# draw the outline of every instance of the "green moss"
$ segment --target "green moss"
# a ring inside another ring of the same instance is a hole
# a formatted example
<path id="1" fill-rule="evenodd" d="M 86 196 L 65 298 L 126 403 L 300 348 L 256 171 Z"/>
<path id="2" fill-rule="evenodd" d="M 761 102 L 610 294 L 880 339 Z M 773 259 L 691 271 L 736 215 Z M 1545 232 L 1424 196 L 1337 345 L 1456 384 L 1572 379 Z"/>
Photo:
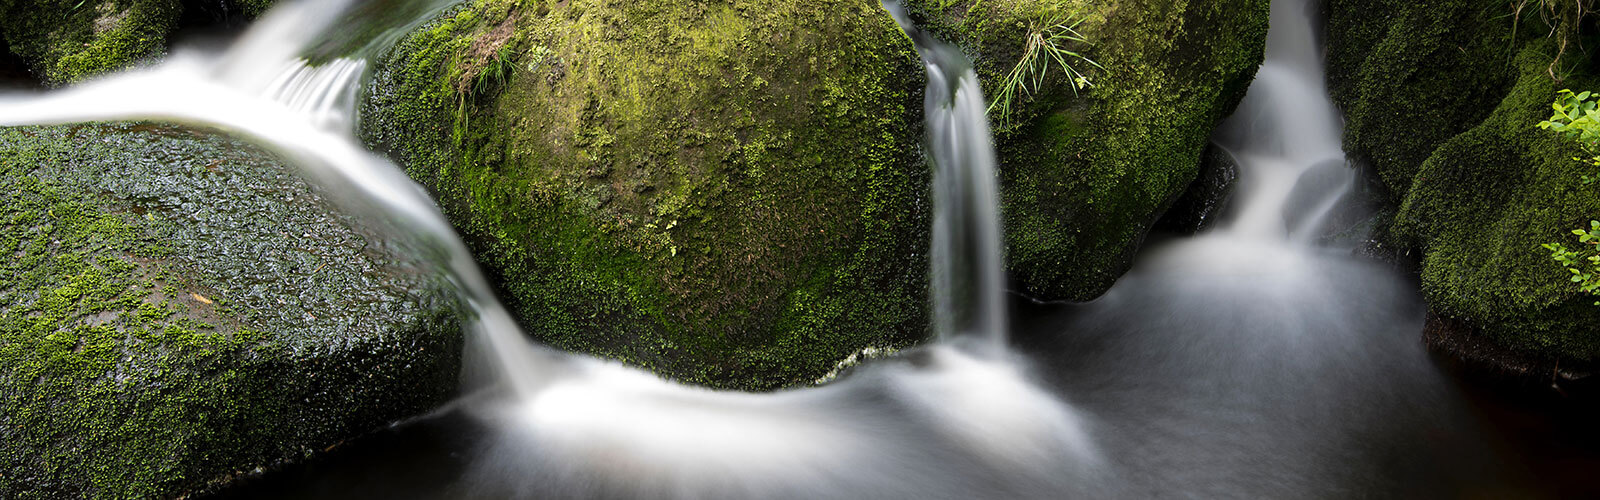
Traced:
<path id="1" fill-rule="evenodd" d="M 1062 75 L 1053 75 L 1043 91 L 1009 117 L 990 117 L 996 124 L 1009 270 L 1024 292 L 1045 299 L 1089 300 L 1104 292 L 1129 267 L 1134 252 L 1156 220 L 1197 175 L 1200 156 L 1215 125 L 1237 105 L 1262 60 L 1270 2 L 1250 0 L 1219 2 L 1153 0 L 1110 2 L 1067 1 L 1063 2 L 911 2 L 912 11 L 921 23 L 972 52 L 987 94 L 991 95 L 1020 55 L 1027 20 L 1048 17 L 1054 9 L 1076 10 L 1085 21 L 1079 30 L 1093 43 L 1080 49 L 1106 68 L 1089 72 L 1097 86 L 1076 98 Z"/>
<path id="2" fill-rule="evenodd" d="M 159 55 L 164 51 L 166 36 L 175 26 L 182 8 L 180 0 L 103 0 L 83 2 L 72 0 L 44 0 L 15 3 L 0 13 L 0 31 L 9 43 L 12 51 L 28 60 L 42 78 L 52 84 L 70 83 L 106 72 L 124 68 L 142 59 Z"/>
<path id="3" fill-rule="evenodd" d="M 454 391 L 460 339 L 447 305 L 421 297 L 426 284 L 408 282 L 380 257 L 359 255 L 357 240 L 310 197 L 287 209 L 277 196 L 309 195 L 309 188 L 286 179 L 282 165 L 254 148 L 210 134 L 152 125 L 92 125 L 64 127 L 0 129 L 0 253 L 0 386 L 0 498 L 169 497 L 200 490 L 247 470 L 299 457 L 435 405 Z M 306 271 L 274 267 L 296 253 L 285 246 L 341 258 L 315 273 L 344 296 L 324 299 L 324 287 L 299 280 Z M 268 233 L 263 217 L 274 231 L 305 231 L 318 224 L 318 239 Z"/>
<path id="4" fill-rule="evenodd" d="M 1345 149 L 1376 172 L 1380 180 L 1397 198 L 1404 195 L 1421 164 L 1440 144 L 1482 122 L 1518 78 L 1511 59 L 1518 44 L 1546 32 L 1531 17 L 1516 31 L 1507 4 L 1466 0 L 1421 3 L 1391 0 L 1330 0 L 1328 63 L 1332 96 L 1346 112 Z"/>
<path id="5" fill-rule="evenodd" d="M 1557 88 L 1590 89 L 1600 85 L 1587 64 L 1563 68 L 1559 85 L 1551 76 L 1552 63 L 1558 50 L 1547 25 L 1536 15 L 1513 16 L 1513 6 L 1466 0 L 1421 4 L 1383 0 L 1332 0 L 1329 5 L 1329 62 L 1333 97 L 1347 112 L 1345 146 L 1351 156 L 1373 168 L 1400 206 L 1385 243 L 1421 251 L 1421 287 L 1434 312 L 1465 324 L 1485 338 L 1529 360 L 1545 362 L 1592 361 L 1600 354 L 1600 339 L 1592 331 L 1600 312 L 1584 299 L 1540 244 L 1567 239 L 1571 229 L 1585 225 L 1600 208 L 1600 195 L 1580 183 L 1575 145 L 1535 126 L 1548 117 Z"/>
<path id="6" fill-rule="evenodd" d="M 176 28 L 184 7 L 184 0 L 45 0 L 19 2 L 0 0 L 0 33 L 14 53 L 24 58 L 43 81 L 50 85 L 68 84 L 123 69 L 163 55 L 167 47 L 167 37 Z M 248 18 L 257 17 L 273 5 L 277 0 L 226 0 L 227 5 L 240 11 Z"/>
<path id="7" fill-rule="evenodd" d="M 1442 143 L 1418 169 L 1396 220 L 1396 233 L 1426 251 L 1422 266 L 1423 290 L 1431 306 L 1443 316 L 1464 319 L 1499 344 L 1543 358 L 1592 361 L 1600 357 L 1600 337 L 1592 328 L 1600 318 L 1600 311 L 1566 279 L 1571 276 L 1553 262 L 1539 244 L 1567 239 L 1570 229 L 1583 226 L 1600 210 L 1600 193 L 1582 183 L 1576 171 L 1579 148 L 1564 138 L 1533 126 L 1550 115 L 1550 104 L 1559 88 L 1545 72 L 1555 54 L 1554 44 L 1543 40 L 1522 51 L 1515 65 L 1522 75 L 1508 94 L 1482 123 Z M 1562 84 L 1576 88 L 1600 88 L 1600 79 L 1577 75 Z"/>
<path id="8" fill-rule="evenodd" d="M 837 360 L 870 345 L 903 345 L 923 337 L 927 206 L 920 203 L 928 172 L 916 156 L 920 67 L 909 42 L 876 3 L 847 1 L 800 3 L 747 0 L 720 4 L 597 1 L 547 2 L 478 1 L 450 13 L 404 40 L 379 67 L 363 113 L 364 133 L 373 147 L 389 151 L 430 189 L 499 283 L 504 297 L 534 336 L 555 346 L 617 358 L 684 380 L 716 386 L 761 389 L 803 383 L 828 371 Z M 504 82 L 480 78 L 486 67 L 504 63 L 516 67 Z"/>

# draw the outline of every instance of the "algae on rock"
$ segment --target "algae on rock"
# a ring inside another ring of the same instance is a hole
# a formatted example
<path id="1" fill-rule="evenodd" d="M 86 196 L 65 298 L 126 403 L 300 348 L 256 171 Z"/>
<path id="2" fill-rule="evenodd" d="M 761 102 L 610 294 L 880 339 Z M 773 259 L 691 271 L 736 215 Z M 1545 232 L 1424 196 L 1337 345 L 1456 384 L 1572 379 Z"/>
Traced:
<path id="1" fill-rule="evenodd" d="M 296 179 L 280 161 L 252 146 L 208 132 L 153 123 L 0 128 L 0 253 L 0 385 L 0 498 L 171 497 L 197 492 L 255 469 L 298 458 L 434 407 L 456 392 L 462 335 L 448 289 L 385 243 L 332 211 L 315 189 Z"/>

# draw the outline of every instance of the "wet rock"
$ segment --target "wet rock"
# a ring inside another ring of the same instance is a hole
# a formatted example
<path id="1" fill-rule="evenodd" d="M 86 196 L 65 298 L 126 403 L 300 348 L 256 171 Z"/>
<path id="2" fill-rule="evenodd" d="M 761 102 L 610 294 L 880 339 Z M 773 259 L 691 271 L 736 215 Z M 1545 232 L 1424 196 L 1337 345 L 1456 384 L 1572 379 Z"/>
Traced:
<path id="1" fill-rule="evenodd" d="M 462 340 L 453 300 L 428 269 L 332 209 L 323 197 L 268 152 L 212 132 L 155 124 L 88 124 L 53 127 L 0 129 L 0 252 L 6 256 L 0 272 L 0 497 L 170 497 L 205 489 L 246 471 L 304 457 L 394 421 L 427 411 L 455 393 Z"/>
<path id="2" fill-rule="evenodd" d="M 1423 338 L 1430 350 L 1443 356 L 1453 369 L 1484 383 L 1504 388 L 1513 392 L 1557 395 L 1563 398 L 1590 403 L 1600 403 L 1600 365 L 1592 362 L 1564 362 L 1558 357 L 1509 348 L 1502 343 L 1485 335 L 1468 321 L 1440 316 L 1430 310 L 1424 327 Z"/>
<path id="3" fill-rule="evenodd" d="M 1237 181 L 1238 165 L 1234 158 L 1225 150 L 1213 144 L 1208 147 L 1203 155 L 1199 173 L 1196 179 L 1169 209 L 1155 227 L 1159 229 L 1180 234 L 1193 234 L 1205 229 L 1227 210 Z"/>
<path id="4" fill-rule="evenodd" d="M 1319 235 L 1325 233 L 1330 215 L 1356 185 L 1356 171 L 1347 164 L 1343 158 L 1335 158 L 1318 163 L 1300 175 L 1289 193 L 1281 215 L 1286 228 L 1293 233 L 1311 232 Z"/>

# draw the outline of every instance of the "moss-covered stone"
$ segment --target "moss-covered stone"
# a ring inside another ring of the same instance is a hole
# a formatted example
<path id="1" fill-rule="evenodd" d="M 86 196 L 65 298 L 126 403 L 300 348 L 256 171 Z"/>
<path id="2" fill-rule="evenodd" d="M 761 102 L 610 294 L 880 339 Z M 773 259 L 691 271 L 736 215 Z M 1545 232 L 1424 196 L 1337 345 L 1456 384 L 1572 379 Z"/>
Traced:
<path id="1" fill-rule="evenodd" d="M 865 346 L 900 346 L 925 337 L 927 170 L 918 157 L 921 67 L 909 41 L 875 1 L 784 2 L 756 0 L 710 3 L 604 0 L 556 2 L 485 0 L 470 2 L 403 40 L 378 67 L 362 111 L 363 133 L 372 147 L 389 152 L 434 194 L 502 288 L 502 297 L 536 337 L 557 347 L 618 358 L 689 382 L 761 390 L 811 381 Z"/>
<path id="2" fill-rule="evenodd" d="M 244 15 L 253 18 L 263 14 L 275 4 L 278 0 L 227 0 L 228 3 L 243 11 Z"/>
<path id="3" fill-rule="evenodd" d="M 0 0 L 0 37 L 4 38 L 11 51 L 27 60 L 40 79 L 51 85 L 67 84 L 128 67 L 142 61 L 162 55 L 167 47 L 167 38 L 177 27 L 186 5 L 200 8 L 206 1 L 160 0 Z M 277 0 L 207 0 L 218 5 L 219 11 L 240 10 L 248 17 L 259 15 Z"/>
<path id="4" fill-rule="evenodd" d="M 1089 300 L 1101 294 L 1127 269 L 1140 242 L 1167 207 L 1195 178 L 1212 129 L 1238 104 L 1262 60 L 1269 15 L 1268 0 L 1195 1 L 1153 0 L 1089 1 L 917 1 L 909 2 L 919 23 L 966 48 L 973 57 L 987 95 L 993 95 L 1022 54 L 1029 27 L 1062 12 L 1076 12 L 1082 21 L 1077 29 L 1092 43 L 1075 49 L 1105 67 L 1101 70 L 1079 64 L 1096 86 L 1075 97 L 1067 80 L 1057 71 L 1046 80 L 1045 88 L 1007 117 L 995 115 L 1009 272 L 1024 292 L 1042 299 Z"/>
<path id="5" fill-rule="evenodd" d="M 165 50 L 166 37 L 175 26 L 181 12 L 181 0 L 102 0 L 82 2 L 71 0 L 40 0 L 36 1 L 16 1 L 0 14 L 0 33 L 7 39 L 12 51 L 28 60 L 43 80 L 53 84 L 73 82 L 108 71 L 123 68 L 139 60 L 159 55 Z"/>
<path id="6" fill-rule="evenodd" d="M 1544 33 L 1532 25 L 1517 31 L 1505 4 L 1472 0 L 1413 2 L 1398 0 L 1328 0 L 1328 65 L 1331 94 L 1346 114 L 1345 149 L 1358 161 L 1370 166 L 1392 194 L 1403 197 L 1422 162 L 1445 141 L 1479 124 L 1490 114 L 1518 77 L 1511 63 L 1518 44 Z"/>
<path id="7" fill-rule="evenodd" d="M 170 497 L 206 488 L 242 472 L 297 458 L 430 408 L 454 393 L 462 338 L 445 289 L 379 240 L 331 211 L 315 190 L 294 178 L 279 161 L 251 146 L 208 132 L 150 124 L 92 125 L 0 129 L 0 253 L 8 257 L 0 262 L 0 498 Z"/>
<path id="8" fill-rule="evenodd" d="M 1531 12 L 1517 20 L 1510 5 L 1468 0 L 1423 4 L 1386 0 L 1329 0 L 1329 62 L 1335 100 L 1347 111 L 1345 148 L 1377 173 L 1400 206 L 1385 243 L 1420 251 L 1422 290 L 1434 311 L 1459 334 L 1477 336 L 1482 340 L 1449 339 L 1449 353 L 1466 356 L 1461 346 L 1492 345 L 1494 352 L 1467 357 L 1523 372 L 1594 361 L 1600 356 L 1600 334 L 1592 328 L 1600 319 L 1600 309 L 1580 293 L 1540 244 L 1570 239 L 1570 232 L 1600 214 L 1600 191 L 1581 183 L 1576 145 L 1535 125 L 1550 116 L 1550 105 L 1558 88 L 1600 89 L 1589 63 L 1561 67 L 1562 83 L 1554 82 L 1551 64 L 1558 51 L 1555 40 L 1544 38 L 1552 29 Z"/>
<path id="9" fill-rule="evenodd" d="M 1433 309 L 1443 317 L 1462 319 L 1505 346 L 1551 360 L 1600 361 L 1600 308 L 1567 279 L 1571 276 L 1538 245 L 1570 239 L 1570 232 L 1600 214 L 1600 190 L 1582 183 L 1574 157 L 1580 154 L 1576 145 L 1556 134 L 1533 127 L 1550 116 L 1550 104 L 1558 87 L 1545 72 L 1556 51 L 1551 43 L 1540 43 L 1526 49 L 1516 62 L 1523 76 L 1485 121 L 1437 147 L 1419 168 L 1396 220 L 1396 233 L 1426 250 L 1422 265 L 1423 289 Z M 1562 83 L 1577 88 L 1600 88 L 1600 79 L 1579 76 Z"/>

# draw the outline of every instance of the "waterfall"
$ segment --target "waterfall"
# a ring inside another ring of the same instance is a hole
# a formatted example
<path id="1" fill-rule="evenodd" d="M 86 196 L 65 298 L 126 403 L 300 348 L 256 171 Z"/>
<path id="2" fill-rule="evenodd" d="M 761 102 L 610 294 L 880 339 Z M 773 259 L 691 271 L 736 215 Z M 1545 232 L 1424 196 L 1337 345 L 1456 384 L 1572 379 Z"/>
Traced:
<path id="1" fill-rule="evenodd" d="M 1106 296 L 1091 303 L 1024 308 L 1028 364 L 1007 348 L 994 158 L 978 82 L 963 54 L 913 26 L 898 4 L 885 2 L 928 66 L 925 151 L 934 170 L 931 304 L 939 342 L 866 363 L 826 385 L 760 394 L 728 392 L 681 385 L 611 361 L 551 351 L 526 340 L 429 198 L 394 165 L 360 147 L 350 135 L 348 98 L 364 65 L 360 56 L 308 66 L 295 49 L 332 23 L 340 3 L 285 3 L 222 56 L 177 52 L 160 66 L 49 94 L 0 96 L 0 122 L 15 124 L 138 118 L 174 120 L 230 130 L 284 154 L 337 202 L 442 268 L 474 312 L 466 334 L 479 356 L 462 364 L 496 369 L 497 390 L 471 392 L 448 410 L 394 430 L 427 426 L 420 452 L 388 442 L 353 455 L 363 440 L 319 458 L 348 461 L 343 468 L 313 461 L 311 481 L 277 478 L 296 492 L 262 497 L 584 498 L 779 499 L 844 498 L 1284 498 L 1441 496 L 1491 491 L 1514 497 L 1539 497 L 1495 481 L 1520 456 L 1486 454 L 1507 444 L 1478 424 L 1485 414 L 1466 405 L 1459 385 L 1440 376 L 1416 338 L 1424 312 L 1414 284 L 1388 267 L 1311 245 L 1356 182 L 1339 149 L 1339 121 L 1326 93 L 1309 0 L 1274 0 L 1268 59 L 1241 106 L 1214 137 L 1242 166 L 1238 201 L 1214 232 L 1153 243 Z M 1519 413 L 1516 433 L 1529 432 Z"/>
<path id="2" fill-rule="evenodd" d="M 928 80 L 924 97 L 928 159 L 934 168 L 933 185 L 934 212 L 931 250 L 931 298 L 935 330 L 940 339 L 952 339 L 959 335 L 981 336 L 996 342 L 1004 338 L 1007 326 L 1004 296 L 1005 281 L 995 155 L 986 111 L 987 106 L 976 74 L 965 54 L 915 27 L 898 1 L 884 0 L 883 4 L 915 44 L 926 65 Z"/>
<path id="3" fill-rule="evenodd" d="M 1356 171 L 1346 167 L 1341 145 L 1342 118 L 1329 97 L 1315 27 L 1319 14 L 1311 2 L 1278 0 L 1273 5 L 1265 61 L 1235 114 L 1219 128 L 1216 141 L 1233 155 L 1242 169 L 1237 219 L 1222 230 L 1240 237 L 1288 240 L 1305 244 L 1318 237 L 1328 216 L 1356 183 Z"/>
<path id="4" fill-rule="evenodd" d="M 315 124 L 324 128 L 349 129 L 354 125 L 351 118 L 355 116 L 355 98 L 359 80 L 366 66 L 365 60 L 345 58 L 339 58 L 318 66 L 311 66 L 303 58 L 286 63 L 264 92 L 264 96 L 304 115 Z"/>

